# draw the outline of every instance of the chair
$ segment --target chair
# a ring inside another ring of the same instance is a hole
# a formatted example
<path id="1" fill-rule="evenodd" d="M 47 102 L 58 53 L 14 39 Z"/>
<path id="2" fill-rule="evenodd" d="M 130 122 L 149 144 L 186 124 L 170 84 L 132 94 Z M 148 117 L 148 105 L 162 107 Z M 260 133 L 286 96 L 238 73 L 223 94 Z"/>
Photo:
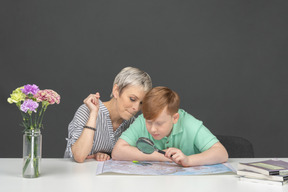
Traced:
<path id="1" fill-rule="evenodd" d="M 216 136 L 221 143 L 226 149 L 229 155 L 229 158 L 253 158 L 254 156 L 254 152 L 252 143 L 246 139 L 241 137 L 235 136 L 220 135 L 216 135 Z"/>

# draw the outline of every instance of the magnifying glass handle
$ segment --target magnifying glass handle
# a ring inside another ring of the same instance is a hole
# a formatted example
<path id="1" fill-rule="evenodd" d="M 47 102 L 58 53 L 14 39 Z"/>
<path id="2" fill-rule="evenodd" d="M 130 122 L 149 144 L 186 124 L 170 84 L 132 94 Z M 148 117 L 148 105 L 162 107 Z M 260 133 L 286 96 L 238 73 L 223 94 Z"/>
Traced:
<path id="1" fill-rule="evenodd" d="M 166 152 L 165 152 L 161 150 L 158 150 L 156 151 L 164 155 L 165 155 Z M 172 157 L 174 155 L 169 156 Z"/>
<path id="2" fill-rule="evenodd" d="M 166 152 L 165 152 L 161 150 L 157 150 L 157 152 L 158 152 L 165 155 Z"/>

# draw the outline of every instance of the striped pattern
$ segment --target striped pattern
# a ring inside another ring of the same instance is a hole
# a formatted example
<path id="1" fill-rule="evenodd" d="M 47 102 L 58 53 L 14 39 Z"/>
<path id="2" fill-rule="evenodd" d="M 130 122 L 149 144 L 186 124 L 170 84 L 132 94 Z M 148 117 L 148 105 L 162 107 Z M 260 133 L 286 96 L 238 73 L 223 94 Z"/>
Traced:
<path id="1" fill-rule="evenodd" d="M 113 148 L 116 142 L 124 130 L 125 131 L 135 119 L 133 116 L 130 120 L 124 120 L 122 124 L 114 131 L 110 117 L 109 112 L 100 100 L 99 101 L 100 106 L 97 118 L 95 135 L 94 136 L 94 140 L 92 149 L 89 155 L 94 154 L 98 152 L 103 152 L 111 154 Z M 78 109 L 68 127 L 68 138 L 66 138 L 67 142 L 67 146 L 65 151 L 64 158 L 72 158 L 73 156 L 71 149 L 71 147 L 77 140 L 80 136 L 82 132 L 84 126 L 88 120 L 90 112 L 87 106 L 83 103 Z"/>

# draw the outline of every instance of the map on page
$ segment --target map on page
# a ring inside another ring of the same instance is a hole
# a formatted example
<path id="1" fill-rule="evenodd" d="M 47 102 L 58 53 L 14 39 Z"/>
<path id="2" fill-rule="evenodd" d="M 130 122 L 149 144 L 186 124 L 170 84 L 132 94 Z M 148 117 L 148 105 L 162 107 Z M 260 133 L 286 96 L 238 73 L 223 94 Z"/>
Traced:
<path id="1" fill-rule="evenodd" d="M 139 161 L 123 161 L 107 160 L 109 161 L 99 162 L 98 161 L 96 175 L 99 175 L 105 173 L 118 173 L 123 174 L 146 175 L 198 175 L 217 174 L 221 173 L 234 172 L 234 171 L 230 164 L 226 163 L 220 164 L 210 165 L 191 167 L 183 167 L 178 165 L 173 162 L 161 162 Z"/>

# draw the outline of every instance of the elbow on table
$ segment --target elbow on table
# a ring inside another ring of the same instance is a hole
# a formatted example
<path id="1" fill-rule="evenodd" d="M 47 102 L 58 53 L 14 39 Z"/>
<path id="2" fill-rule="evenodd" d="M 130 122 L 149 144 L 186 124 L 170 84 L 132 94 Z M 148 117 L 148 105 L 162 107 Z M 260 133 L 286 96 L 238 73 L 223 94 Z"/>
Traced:
<path id="1" fill-rule="evenodd" d="M 74 154 L 76 155 L 73 155 L 74 160 L 78 163 L 83 163 L 85 161 L 86 157 L 78 155 Z"/>
<path id="2" fill-rule="evenodd" d="M 125 141 L 120 138 L 115 145 L 113 149 L 111 154 L 111 158 L 114 160 L 124 160 L 123 157 L 123 148 L 125 148 L 125 144 L 122 144 L 126 142 L 127 141 Z"/>
<path id="3" fill-rule="evenodd" d="M 115 145 L 112 151 L 111 156 L 113 160 L 129 160 L 131 155 L 131 148 L 130 144 L 129 144 L 124 140 L 120 138 L 119 139 Z"/>
<path id="4" fill-rule="evenodd" d="M 117 150 L 115 150 L 115 148 L 112 150 L 111 157 L 113 160 L 121 160 L 119 156 L 119 154 Z"/>
<path id="5" fill-rule="evenodd" d="M 115 148 L 112 150 L 111 157 L 113 160 L 121 160 L 119 161 L 124 160 L 128 160 L 125 158 L 127 154 L 126 155 L 125 149 L 122 149 L 126 147 L 125 146 L 117 144 L 113 147 Z"/>
<path id="6" fill-rule="evenodd" d="M 76 150 L 77 148 L 76 149 L 73 145 L 71 149 L 73 159 L 78 163 L 83 163 L 87 157 L 82 150 Z"/>
<path id="7" fill-rule="evenodd" d="M 223 158 L 223 163 L 226 163 L 228 160 L 228 155 Z"/>
<path id="8" fill-rule="evenodd" d="M 224 151 L 222 157 L 222 163 L 224 163 L 228 161 L 229 155 L 226 149 L 224 147 Z"/>
<path id="9" fill-rule="evenodd" d="M 74 156 L 74 160 L 78 163 L 83 163 L 85 161 L 85 157 L 84 159 L 82 158 L 75 158 Z"/>
<path id="10" fill-rule="evenodd" d="M 220 163 L 224 163 L 228 161 L 229 155 L 225 147 L 219 142 L 215 144 L 215 147 L 218 147 L 216 148 L 217 150 L 217 155 L 218 153 L 217 158 L 219 162 Z"/>

